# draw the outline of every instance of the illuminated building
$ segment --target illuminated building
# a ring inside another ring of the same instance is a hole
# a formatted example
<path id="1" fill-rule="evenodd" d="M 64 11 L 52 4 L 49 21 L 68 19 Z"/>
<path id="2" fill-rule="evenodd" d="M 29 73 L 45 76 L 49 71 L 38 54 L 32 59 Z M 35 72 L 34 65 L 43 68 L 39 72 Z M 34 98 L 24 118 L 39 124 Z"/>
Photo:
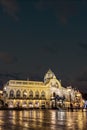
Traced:
<path id="1" fill-rule="evenodd" d="M 3 95 L 4 103 L 8 105 L 8 107 L 16 107 L 33 108 L 47 108 L 64 107 L 69 107 L 71 102 L 74 106 L 75 105 L 79 104 L 80 108 L 82 104 L 82 97 L 81 93 L 75 90 L 70 87 L 68 87 L 64 88 L 61 84 L 61 81 L 58 80 L 55 75 L 51 70 L 48 70 L 44 77 L 44 82 L 37 81 L 33 81 L 25 80 L 27 81 L 21 80 L 9 80 L 4 86 L 3 91 Z"/>
<path id="2" fill-rule="evenodd" d="M 3 92 L 4 91 L 0 90 L 0 107 L 2 107 L 3 103 Z"/>

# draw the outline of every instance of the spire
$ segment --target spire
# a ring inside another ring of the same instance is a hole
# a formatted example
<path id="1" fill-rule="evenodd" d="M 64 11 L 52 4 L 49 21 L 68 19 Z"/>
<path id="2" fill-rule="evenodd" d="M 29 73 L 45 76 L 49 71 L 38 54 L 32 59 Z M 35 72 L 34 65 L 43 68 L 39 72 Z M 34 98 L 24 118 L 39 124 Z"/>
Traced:
<path id="1" fill-rule="evenodd" d="M 49 82 L 50 79 L 56 78 L 55 74 L 53 73 L 51 69 L 49 69 L 45 75 L 44 78 L 44 82 L 46 82 L 44 83 Z"/>

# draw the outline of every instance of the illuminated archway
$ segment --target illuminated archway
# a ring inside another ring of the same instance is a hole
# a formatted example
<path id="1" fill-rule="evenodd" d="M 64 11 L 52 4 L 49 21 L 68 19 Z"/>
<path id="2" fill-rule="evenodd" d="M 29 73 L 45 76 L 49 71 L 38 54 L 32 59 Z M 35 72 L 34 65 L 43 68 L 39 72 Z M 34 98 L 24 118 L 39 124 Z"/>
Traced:
<path id="1" fill-rule="evenodd" d="M 21 96 L 21 91 L 19 90 L 17 90 L 16 94 L 16 98 L 20 98 Z"/>
<path id="2" fill-rule="evenodd" d="M 23 98 L 27 98 L 27 91 L 25 89 L 23 92 Z"/>
<path id="3" fill-rule="evenodd" d="M 29 93 L 29 98 L 33 98 L 33 92 L 32 89 Z"/>
<path id="4" fill-rule="evenodd" d="M 10 90 L 10 95 L 9 96 L 10 98 L 14 98 L 14 91 L 12 90 Z"/>
<path id="5" fill-rule="evenodd" d="M 45 98 L 45 92 L 43 90 L 41 93 L 41 98 Z"/>
<path id="6" fill-rule="evenodd" d="M 35 98 L 39 98 L 39 92 L 37 90 L 35 93 Z"/>

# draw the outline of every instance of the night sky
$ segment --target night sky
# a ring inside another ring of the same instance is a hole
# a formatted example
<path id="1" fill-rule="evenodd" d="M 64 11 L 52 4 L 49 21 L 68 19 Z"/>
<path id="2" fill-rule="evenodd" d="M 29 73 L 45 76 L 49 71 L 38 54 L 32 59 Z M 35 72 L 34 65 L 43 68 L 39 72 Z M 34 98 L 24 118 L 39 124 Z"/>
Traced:
<path id="1" fill-rule="evenodd" d="M 49 68 L 53 71 L 58 79 L 61 79 L 63 86 L 71 85 L 86 93 L 87 93 L 87 1 L 85 0 L 0 0 L 0 81 L 2 85 L 2 82 L 12 78 L 17 79 L 25 79 L 29 78 L 31 80 L 43 80 L 45 74 Z"/>

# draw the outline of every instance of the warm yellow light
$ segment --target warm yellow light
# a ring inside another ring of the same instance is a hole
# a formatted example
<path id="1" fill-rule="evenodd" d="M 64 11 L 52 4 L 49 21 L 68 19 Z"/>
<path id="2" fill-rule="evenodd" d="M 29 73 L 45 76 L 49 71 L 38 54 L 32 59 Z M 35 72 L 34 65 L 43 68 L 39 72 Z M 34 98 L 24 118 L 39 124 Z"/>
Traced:
<path id="1" fill-rule="evenodd" d="M 82 95 L 80 94 L 79 92 L 77 95 L 78 97 Z"/>

